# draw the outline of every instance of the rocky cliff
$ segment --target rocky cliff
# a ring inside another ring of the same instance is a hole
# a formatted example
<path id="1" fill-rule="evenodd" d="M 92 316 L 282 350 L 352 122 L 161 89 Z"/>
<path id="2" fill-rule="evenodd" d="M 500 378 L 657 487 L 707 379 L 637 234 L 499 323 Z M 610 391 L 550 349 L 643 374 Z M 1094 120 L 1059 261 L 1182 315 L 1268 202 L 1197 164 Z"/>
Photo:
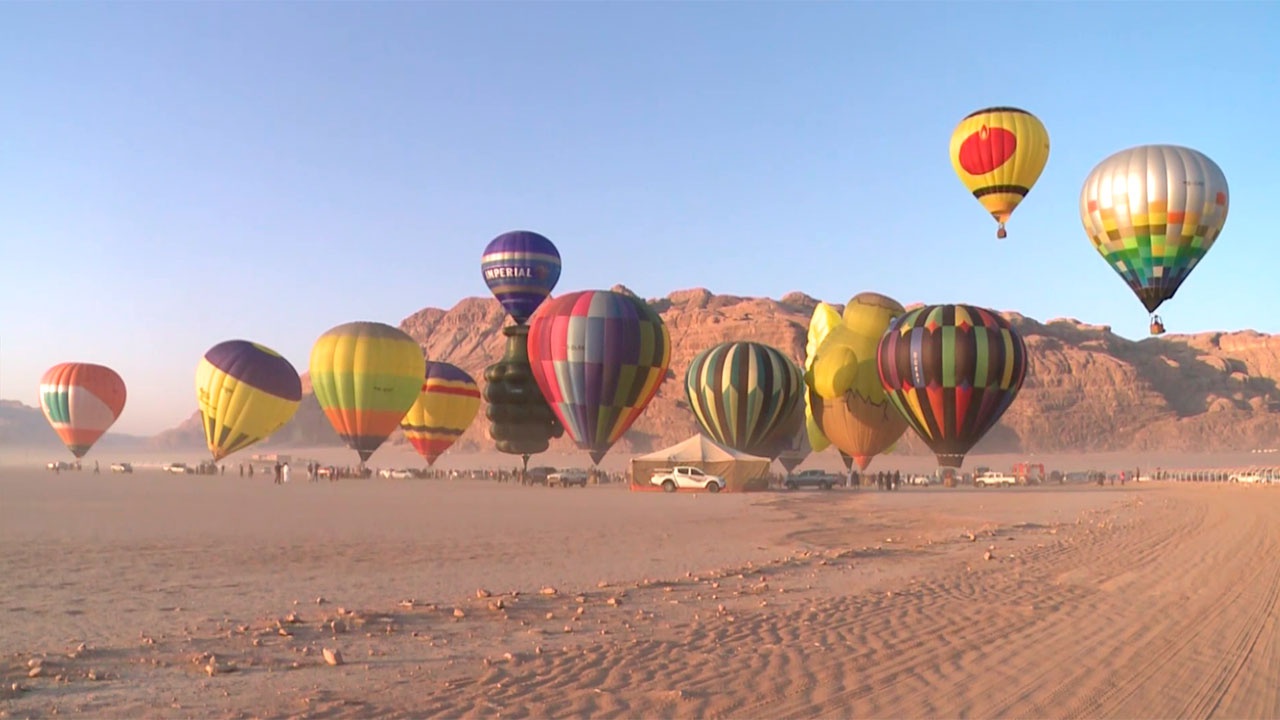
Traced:
<path id="1" fill-rule="evenodd" d="M 1131 342 L 1106 328 L 1063 318 L 1042 323 L 1015 313 L 1005 313 L 1027 342 L 1031 364 L 1024 388 L 1003 419 L 975 451 L 982 452 L 1033 452 L 1197 450 L 1243 450 L 1280 444 L 1280 338 L 1250 331 L 1166 336 Z M 715 295 L 701 288 L 676 292 L 649 302 L 661 313 L 674 339 L 671 373 L 648 409 L 614 451 L 624 453 L 649 451 L 686 438 L 698 429 L 682 392 L 684 373 L 696 352 L 724 340 L 754 340 L 775 346 L 802 363 L 808 322 L 817 300 L 797 292 L 777 300 Z M 484 368 L 501 356 L 504 339 L 499 330 L 507 321 L 495 299 L 467 298 L 448 311 L 430 307 L 407 317 L 400 326 L 420 342 L 428 359 L 448 361 L 470 372 L 482 386 Z M 328 444 L 338 442 L 304 383 L 307 393 L 298 415 L 270 444 Z M 166 446 L 202 443 L 198 421 L 190 421 L 153 439 Z M 461 450 L 490 447 L 483 412 L 457 446 Z M 908 433 L 900 451 L 924 452 L 923 445 Z M 572 448 L 567 437 L 552 447 Z"/>

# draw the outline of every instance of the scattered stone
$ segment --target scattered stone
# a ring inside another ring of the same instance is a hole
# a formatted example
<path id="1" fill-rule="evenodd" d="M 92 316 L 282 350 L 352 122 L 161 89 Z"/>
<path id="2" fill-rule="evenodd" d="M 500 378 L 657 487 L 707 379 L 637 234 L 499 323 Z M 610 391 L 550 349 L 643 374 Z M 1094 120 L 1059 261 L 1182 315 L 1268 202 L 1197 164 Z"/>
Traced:
<path id="1" fill-rule="evenodd" d="M 39 665 L 31 667 L 27 675 L 30 678 L 35 678 L 40 677 L 43 673 L 43 667 Z"/>
<path id="2" fill-rule="evenodd" d="M 497 599 L 489 602 L 488 605 L 489 609 L 495 611 L 503 610 L 506 607 L 504 601 L 501 599 Z"/>
<path id="3" fill-rule="evenodd" d="M 460 608 L 455 608 L 453 611 L 453 616 L 460 619 L 466 617 L 466 614 L 464 610 Z"/>
<path id="4" fill-rule="evenodd" d="M 485 589 L 480 588 L 476 590 L 476 597 L 479 599 L 487 598 L 491 596 L 491 592 Z"/>
<path id="5" fill-rule="evenodd" d="M 282 627 L 277 630 L 277 634 L 283 637 L 292 637 L 292 635 L 289 631 Z"/>
<path id="6" fill-rule="evenodd" d="M 341 619 L 335 619 L 329 622 L 329 629 L 335 634 L 347 633 L 348 627 L 345 621 Z"/>
<path id="7" fill-rule="evenodd" d="M 87 674 L 87 679 L 91 681 L 98 681 L 105 678 L 94 669 L 90 669 Z"/>
<path id="8" fill-rule="evenodd" d="M 540 590 L 540 594 L 546 596 L 553 596 L 559 594 L 556 588 L 550 586 L 546 586 Z"/>
<path id="9" fill-rule="evenodd" d="M 325 604 L 327 600 L 323 597 L 317 597 L 315 600 L 315 604 L 320 605 Z"/>
<path id="10" fill-rule="evenodd" d="M 399 606 L 409 609 L 414 609 L 416 606 L 416 600 L 412 598 L 408 598 L 399 602 Z"/>
<path id="11" fill-rule="evenodd" d="M 569 625 L 565 625 L 563 629 L 563 632 L 567 634 L 573 632 L 573 628 Z"/>
<path id="12" fill-rule="evenodd" d="M 604 588 L 608 587 L 608 582 L 602 580 L 597 583 L 597 588 Z"/>
<path id="13" fill-rule="evenodd" d="M 285 617 L 284 622 L 290 624 L 297 624 L 302 622 L 298 615 L 292 611 L 290 614 Z"/>
<path id="14" fill-rule="evenodd" d="M 27 665 L 28 668 L 35 668 L 43 666 L 43 659 L 39 658 L 32 658 L 28 660 Z"/>
<path id="15" fill-rule="evenodd" d="M 343 657 L 340 651 L 336 649 L 332 649 L 325 647 L 322 651 L 325 662 L 332 666 L 342 665 L 344 661 Z"/>
<path id="16" fill-rule="evenodd" d="M 993 553 L 989 550 L 984 553 L 984 559 L 990 561 L 993 557 Z"/>
<path id="17" fill-rule="evenodd" d="M 606 601 L 607 604 L 614 607 L 617 607 L 621 605 L 621 600 L 617 597 L 609 597 Z"/>
<path id="18" fill-rule="evenodd" d="M 545 616 L 545 620 L 550 620 L 554 619 L 554 613 L 552 612 L 547 612 Z"/>
<path id="19" fill-rule="evenodd" d="M 585 595 L 577 595 L 574 599 L 576 603 L 581 604 L 585 603 L 587 599 Z"/>

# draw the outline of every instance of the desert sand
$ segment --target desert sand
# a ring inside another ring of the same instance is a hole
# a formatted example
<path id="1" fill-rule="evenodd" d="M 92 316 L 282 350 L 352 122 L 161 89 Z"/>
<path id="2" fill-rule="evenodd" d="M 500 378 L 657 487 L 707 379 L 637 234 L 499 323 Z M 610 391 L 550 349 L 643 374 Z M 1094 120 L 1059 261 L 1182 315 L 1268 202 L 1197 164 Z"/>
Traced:
<path id="1" fill-rule="evenodd" d="M 1156 483 L 979 490 L 939 488 L 720 495 L 631 493 L 619 485 L 559 490 L 480 481 L 374 479 L 276 485 L 263 478 L 172 476 L 141 468 L 132 475 L 102 475 L 0 467 L 0 717 L 193 717 L 1102 717 L 1131 718 L 1276 717 L 1279 713 L 1280 487 Z"/>

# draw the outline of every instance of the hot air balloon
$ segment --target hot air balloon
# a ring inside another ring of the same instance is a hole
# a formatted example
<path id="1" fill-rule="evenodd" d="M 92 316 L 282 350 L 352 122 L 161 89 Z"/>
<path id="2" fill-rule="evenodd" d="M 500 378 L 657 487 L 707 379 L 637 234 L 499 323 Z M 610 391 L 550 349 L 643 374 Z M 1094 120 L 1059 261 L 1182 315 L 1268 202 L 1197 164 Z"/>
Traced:
<path id="1" fill-rule="evenodd" d="M 558 250 L 550 240 L 538 233 L 527 231 L 513 231 L 501 235 L 491 241 L 485 249 L 481 259 L 482 273 L 486 284 L 508 314 L 519 324 L 524 324 L 547 297 L 558 281 L 561 270 L 561 260 Z"/>
<path id="2" fill-rule="evenodd" d="M 722 445 L 747 453 L 773 458 L 781 451 L 778 441 L 779 428 L 798 415 L 797 408 L 803 404 L 804 380 L 799 367 L 781 351 L 763 343 L 738 341 L 722 343 L 701 351 L 692 361 L 686 374 L 686 394 L 697 421 L 708 437 Z M 791 431 L 799 431 L 799 423 Z"/>
<path id="3" fill-rule="evenodd" d="M 893 320 L 906 312 L 896 300 L 874 292 L 864 292 L 853 297 L 846 305 L 842 318 L 820 341 L 806 379 L 809 385 L 811 412 L 824 435 L 833 444 L 853 458 L 860 470 L 866 470 L 875 455 L 887 452 L 905 431 L 908 424 L 891 405 L 878 378 L 876 351 L 881 338 Z"/>
<path id="4" fill-rule="evenodd" d="M 206 352 L 196 369 L 195 388 L 207 445 L 215 462 L 249 446 L 275 433 L 293 417 L 301 401 L 302 389 L 297 371 L 285 358 L 267 347 L 244 340 L 232 340 L 217 344 Z"/>
<path id="5" fill-rule="evenodd" d="M 777 459 L 784 469 L 789 473 L 801 464 L 811 453 L 807 429 L 802 425 L 798 431 L 793 433 L 788 442 L 778 455 Z"/>
<path id="6" fill-rule="evenodd" d="M 963 183 L 998 223 L 997 238 L 1006 238 L 1005 224 L 1014 210 L 1034 185 L 1045 167 L 1049 154 L 1049 139 L 1047 131 L 1038 118 L 1024 110 L 1012 107 L 991 107 L 974 112 L 964 118 L 953 132 L 950 143 L 950 155 L 953 168 Z"/>
<path id="7" fill-rule="evenodd" d="M 126 387 L 121 377 L 113 370 L 105 366 L 89 363 L 70 362 L 58 364 L 48 369 L 42 377 L 40 387 L 40 404 L 46 418 L 65 445 L 77 459 L 82 458 L 121 414 L 126 400 Z"/>
<path id="8" fill-rule="evenodd" d="M 589 290 L 570 293 L 547 301 L 529 321 L 528 354 L 537 385 L 570 436 L 597 464 L 646 407 L 665 378 L 671 356 L 670 334 L 658 313 L 642 300 L 630 294 L 615 291 Z"/>
<path id="9" fill-rule="evenodd" d="M 401 421 L 401 426 L 407 439 L 430 466 L 462 435 L 477 415 L 480 406 L 481 392 L 473 378 L 462 369 L 445 362 L 427 361 L 425 379 L 416 401 Z"/>
<path id="10" fill-rule="evenodd" d="M 1081 221 L 1095 248 L 1129 286 L 1151 315 L 1151 333 L 1155 336 L 1165 331 L 1155 310 L 1174 294 L 1215 242 L 1225 223 L 1229 204 L 1227 181 L 1220 167 L 1197 150 L 1173 145 L 1149 145 L 1131 148 L 1109 156 L 1091 171 L 1082 188 L 1080 203 Z"/>
<path id="11" fill-rule="evenodd" d="M 319 337 L 312 349 L 310 360 L 310 378 L 315 396 L 329 421 L 346 445 L 358 453 L 363 464 L 395 429 L 419 395 L 425 375 L 425 361 L 421 348 L 414 339 L 399 329 L 378 322 L 352 322 L 332 328 Z"/>
<path id="12" fill-rule="evenodd" d="M 941 467 L 960 468 L 966 453 L 992 428 L 1015 398 L 1023 382 L 1028 364 L 1023 340 L 1004 318 L 989 309 L 960 304 L 923 306 L 895 319 L 878 344 L 878 376 L 891 402 L 936 456 Z"/>

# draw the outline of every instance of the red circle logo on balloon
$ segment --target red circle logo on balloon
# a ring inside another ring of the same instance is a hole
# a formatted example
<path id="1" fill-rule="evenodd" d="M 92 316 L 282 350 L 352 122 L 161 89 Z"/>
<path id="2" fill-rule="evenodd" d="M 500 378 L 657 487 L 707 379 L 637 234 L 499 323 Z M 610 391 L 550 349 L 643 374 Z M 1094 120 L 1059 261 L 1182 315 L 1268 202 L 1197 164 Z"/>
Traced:
<path id="1" fill-rule="evenodd" d="M 961 167 L 971 175 L 982 175 L 992 172 L 1008 161 L 1016 151 L 1017 139 L 1015 133 L 1002 128 L 989 128 L 985 126 L 968 136 L 960 146 L 958 157 Z"/>

